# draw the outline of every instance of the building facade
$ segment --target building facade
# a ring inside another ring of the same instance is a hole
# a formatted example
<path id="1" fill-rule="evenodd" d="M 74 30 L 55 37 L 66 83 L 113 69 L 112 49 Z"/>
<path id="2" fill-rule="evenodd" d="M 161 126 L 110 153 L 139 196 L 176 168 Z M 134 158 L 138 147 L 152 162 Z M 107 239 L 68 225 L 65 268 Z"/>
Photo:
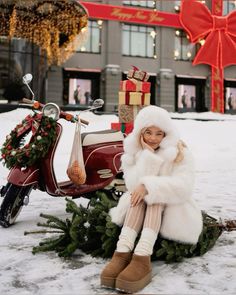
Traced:
<path id="1" fill-rule="evenodd" d="M 45 100 L 55 102 L 61 105 L 72 105 L 85 106 L 98 97 L 105 100 L 104 111 L 111 112 L 116 111 L 118 101 L 119 81 L 126 79 L 127 72 L 133 65 L 149 73 L 151 85 L 151 104 L 158 105 L 170 111 L 179 112 L 194 111 L 201 112 L 210 110 L 211 101 L 211 68 L 207 65 L 192 66 L 192 62 L 202 43 L 191 44 L 185 32 L 179 28 L 148 24 L 127 22 L 125 17 L 115 20 L 100 19 L 93 16 L 89 21 L 89 32 L 87 42 L 76 51 L 74 55 L 61 66 L 52 66 L 43 70 L 45 74 L 41 80 L 41 94 L 45 95 Z M 141 18 L 143 9 L 158 12 L 179 13 L 180 1 L 121 1 L 103 0 L 105 1 L 86 1 L 104 5 L 115 5 L 124 8 L 130 7 L 138 9 Z M 236 113 L 236 66 L 229 66 L 224 71 L 224 84 L 225 112 Z M 236 8 L 236 1 L 223 1 L 225 15 Z M 203 1 L 211 10 L 211 0 Z M 33 73 L 40 64 L 34 67 Z"/>

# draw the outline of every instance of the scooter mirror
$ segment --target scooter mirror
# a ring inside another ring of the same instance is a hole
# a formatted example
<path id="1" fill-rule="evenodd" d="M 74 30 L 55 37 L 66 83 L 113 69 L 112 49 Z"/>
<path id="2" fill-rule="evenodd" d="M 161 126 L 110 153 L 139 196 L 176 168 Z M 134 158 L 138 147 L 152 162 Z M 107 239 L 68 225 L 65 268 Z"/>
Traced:
<path id="1" fill-rule="evenodd" d="M 104 104 L 104 100 L 102 99 L 97 99 L 93 101 L 92 107 L 93 109 L 97 108 L 101 108 Z"/>
<path id="2" fill-rule="evenodd" d="M 32 100 L 34 100 L 34 95 L 35 97 L 34 93 L 30 87 L 29 84 L 32 80 L 33 78 L 32 74 L 28 73 L 25 75 L 24 75 L 22 79 L 23 79 L 23 82 L 27 87 L 31 93 L 32 95 Z"/>
<path id="3" fill-rule="evenodd" d="M 28 84 L 32 81 L 33 77 L 32 74 L 28 73 L 27 74 L 23 76 L 23 83 L 27 85 Z"/>

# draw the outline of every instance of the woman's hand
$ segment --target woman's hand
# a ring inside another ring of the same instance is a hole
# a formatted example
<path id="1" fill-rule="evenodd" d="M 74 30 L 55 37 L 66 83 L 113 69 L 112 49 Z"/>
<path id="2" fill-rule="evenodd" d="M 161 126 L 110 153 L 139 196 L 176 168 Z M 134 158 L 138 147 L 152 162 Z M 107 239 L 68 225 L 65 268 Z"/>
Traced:
<path id="1" fill-rule="evenodd" d="M 144 185 L 142 184 L 140 185 L 138 185 L 135 190 L 131 193 L 131 206 L 135 206 L 139 204 L 144 198 L 147 193 L 148 193 Z"/>
<path id="2" fill-rule="evenodd" d="M 151 148 L 153 147 L 151 147 L 146 143 L 145 142 L 143 138 L 143 137 L 142 133 L 140 137 L 140 142 L 143 149 L 147 149 L 154 153 L 154 150 Z"/>

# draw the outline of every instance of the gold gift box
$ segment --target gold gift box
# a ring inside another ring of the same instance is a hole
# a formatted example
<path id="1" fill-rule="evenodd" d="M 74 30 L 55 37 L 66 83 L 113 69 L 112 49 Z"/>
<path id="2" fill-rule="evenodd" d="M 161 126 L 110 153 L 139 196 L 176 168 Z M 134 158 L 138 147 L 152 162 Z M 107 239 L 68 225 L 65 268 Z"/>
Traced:
<path id="1" fill-rule="evenodd" d="M 134 92 L 126 92 L 120 91 L 119 94 L 119 104 L 130 105 L 150 105 L 150 93 Z"/>

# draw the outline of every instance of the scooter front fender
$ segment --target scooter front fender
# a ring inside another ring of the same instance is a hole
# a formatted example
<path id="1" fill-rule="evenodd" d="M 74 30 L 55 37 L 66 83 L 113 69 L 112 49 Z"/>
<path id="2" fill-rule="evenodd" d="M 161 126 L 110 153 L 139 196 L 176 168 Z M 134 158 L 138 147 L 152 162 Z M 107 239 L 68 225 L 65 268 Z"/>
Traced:
<path id="1" fill-rule="evenodd" d="M 11 183 L 18 186 L 25 186 L 37 184 L 39 181 L 40 172 L 38 166 L 33 166 L 25 168 L 20 167 L 16 167 L 12 168 L 8 176 L 7 180 Z"/>

